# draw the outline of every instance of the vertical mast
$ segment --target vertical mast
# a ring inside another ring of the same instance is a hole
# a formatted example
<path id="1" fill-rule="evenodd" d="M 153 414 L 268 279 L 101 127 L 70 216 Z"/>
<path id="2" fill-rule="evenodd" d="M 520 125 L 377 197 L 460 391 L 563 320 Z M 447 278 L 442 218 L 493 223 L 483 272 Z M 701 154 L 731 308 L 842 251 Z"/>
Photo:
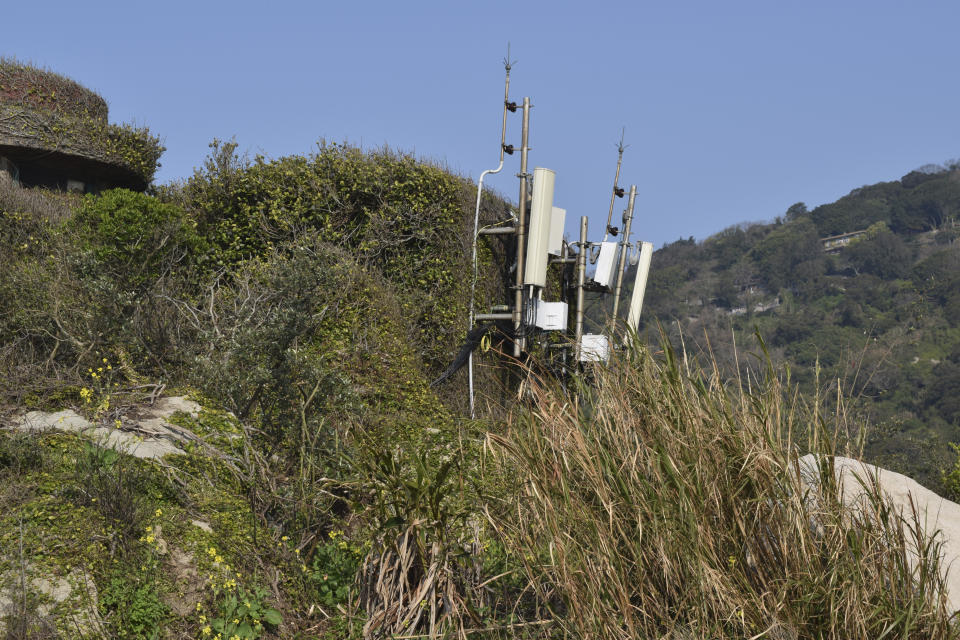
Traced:
<path id="1" fill-rule="evenodd" d="M 625 128 L 622 128 L 621 137 L 618 147 L 618 160 L 609 208 L 607 221 L 604 234 L 603 241 L 606 242 L 610 233 L 616 234 L 611 225 L 615 201 L 617 197 L 623 197 L 624 193 L 623 189 L 618 187 L 618 181 L 620 173 L 623 155 L 625 148 L 624 143 Z"/>
<path id="2" fill-rule="evenodd" d="M 519 358 L 524 347 L 523 325 L 524 321 L 523 313 L 524 309 L 524 282 L 526 227 L 529 176 L 527 170 L 529 145 L 528 147 L 530 101 L 529 97 L 523 97 L 523 105 L 521 151 L 520 190 L 518 210 L 516 267 L 513 316 L 514 332 L 514 357 Z"/>
<path id="3" fill-rule="evenodd" d="M 620 253 L 617 271 L 616 283 L 614 293 L 612 318 L 614 330 L 616 327 L 620 294 L 621 292 L 626 255 L 629 249 L 629 239 L 635 201 L 636 195 L 636 185 L 631 185 L 629 195 L 628 205 L 623 218 L 624 229 L 622 238 L 620 244 Z"/>

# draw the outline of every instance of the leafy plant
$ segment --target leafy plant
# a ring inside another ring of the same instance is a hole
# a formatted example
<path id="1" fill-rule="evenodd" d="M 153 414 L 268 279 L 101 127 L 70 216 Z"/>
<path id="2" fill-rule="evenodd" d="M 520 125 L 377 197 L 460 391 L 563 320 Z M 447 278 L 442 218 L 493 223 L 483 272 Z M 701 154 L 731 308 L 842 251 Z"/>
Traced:
<path id="1" fill-rule="evenodd" d="M 470 574 L 464 524 L 472 511 L 461 500 L 462 494 L 451 472 L 457 468 L 453 459 L 438 460 L 425 451 L 402 451 L 378 451 L 361 464 L 361 475 L 377 526 L 376 539 L 361 568 L 360 604 L 367 616 L 363 634 L 393 634 L 408 635 L 430 630 L 462 630 L 466 622 L 475 615 L 472 607 Z"/>
<path id="2" fill-rule="evenodd" d="M 245 640 L 254 640 L 261 637 L 266 627 L 274 628 L 281 624 L 282 620 L 281 614 L 275 609 L 266 606 L 266 592 L 261 588 L 257 587 L 249 591 L 238 586 L 235 592 L 226 593 L 218 604 L 218 616 L 210 620 L 210 627 L 224 638 L 231 638 L 236 637 Z"/>
<path id="3" fill-rule="evenodd" d="M 341 531 L 330 531 L 329 541 L 316 547 L 311 564 L 311 577 L 320 598 L 321 603 L 330 607 L 347 602 L 352 588 L 356 581 L 357 573 L 364 554 L 363 548 L 345 541 Z"/>
<path id="4" fill-rule="evenodd" d="M 99 603 L 102 610 L 109 614 L 110 627 L 120 636 L 134 640 L 155 640 L 160 637 L 164 622 L 169 614 L 168 608 L 161 600 L 156 586 L 152 581 L 136 576 L 135 570 L 129 569 L 135 573 L 132 578 L 128 575 L 113 575 L 99 594 Z"/>

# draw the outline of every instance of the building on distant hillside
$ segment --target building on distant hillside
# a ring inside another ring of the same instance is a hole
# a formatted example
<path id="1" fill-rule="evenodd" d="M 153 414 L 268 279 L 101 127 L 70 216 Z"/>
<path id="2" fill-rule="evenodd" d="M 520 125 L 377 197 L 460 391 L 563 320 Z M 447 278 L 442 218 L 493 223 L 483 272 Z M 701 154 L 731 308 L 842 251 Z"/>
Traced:
<path id="1" fill-rule="evenodd" d="M 821 239 L 824 251 L 828 253 L 834 253 L 838 252 L 849 244 L 853 240 L 865 234 L 868 231 L 864 229 L 828 237 Z"/>
<path id="2" fill-rule="evenodd" d="M 108 122 L 108 107 L 103 98 L 66 77 L 11 60 L 0 59 L 0 179 L 12 181 L 26 187 L 41 187 L 66 191 L 95 192 L 117 186 L 141 191 L 151 182 L 163 149 L 159 141 L 144 128 L 140 129 L 125 125 L 113 125 Z"/>

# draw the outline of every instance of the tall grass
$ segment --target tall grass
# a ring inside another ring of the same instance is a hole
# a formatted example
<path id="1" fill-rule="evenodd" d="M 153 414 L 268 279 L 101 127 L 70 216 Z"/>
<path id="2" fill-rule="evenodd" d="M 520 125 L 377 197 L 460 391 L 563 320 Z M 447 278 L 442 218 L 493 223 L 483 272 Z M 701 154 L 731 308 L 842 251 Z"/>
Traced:
<path id="1" fill-rule="evenodd" d="M 490 435 L 492 447 L 520 487 L 513 503 L 489 515 L 509 546 L 523 559 L 531 582 L 561 593 L 563 612 L 557 617 L 566 632 L 578 638 L 958 638 L 946 608 L 937 548 L 914 517 L 890 509 L 877 486 L 867 486 L 870 499 L 855 509 L 846 504 L 829 455 L 820 456 L 814 482 L 796 463 L 803 449 L 832 454 L 825 418 L 790 395 L 771 369 L 756 379 L 724 385 L 716 368 L 697 369 L 668 345 L 657 357 L 640 347 L 607 368 L 595 370 L 593 384 L 569 392 L 542 380 L 530 384 L 533 402 L 505 435 Z"/>

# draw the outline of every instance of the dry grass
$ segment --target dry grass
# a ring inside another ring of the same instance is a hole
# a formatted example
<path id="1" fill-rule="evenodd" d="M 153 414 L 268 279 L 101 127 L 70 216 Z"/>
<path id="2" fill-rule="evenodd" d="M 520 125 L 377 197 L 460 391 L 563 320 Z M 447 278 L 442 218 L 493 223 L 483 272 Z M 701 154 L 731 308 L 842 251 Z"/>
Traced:
<path id="1" fill-rule="evenodd" d="M 491 446 L 521 488 L 513 502 L 489 515 L 509 546 L 524 560 L 531 582 L 561 592 L 566 613 L 559 619 L 565 631 L 578 638 L 953 638 L 959 635 L 945 608 L 936 547 L 912 518 L 889 510 L 875 487 L 867 507 L 855 512 L 844 506 L 829 456 L 822 457 L 819 484 L 806 483 L 797 471 L 798 433 L 803 433 L 803 447 L 831 454 L 823 418 L 790 399 L 771 370 L 761 379 L 725 388 L 716 370 L 695 368 L 668 346 L 660 358 L 639 347 L 609 368 L 595 371 L 595 384 L 567 393 L 544 381 L 531 384 L 532 405 L 504 436 L 490 436 Z"/>

